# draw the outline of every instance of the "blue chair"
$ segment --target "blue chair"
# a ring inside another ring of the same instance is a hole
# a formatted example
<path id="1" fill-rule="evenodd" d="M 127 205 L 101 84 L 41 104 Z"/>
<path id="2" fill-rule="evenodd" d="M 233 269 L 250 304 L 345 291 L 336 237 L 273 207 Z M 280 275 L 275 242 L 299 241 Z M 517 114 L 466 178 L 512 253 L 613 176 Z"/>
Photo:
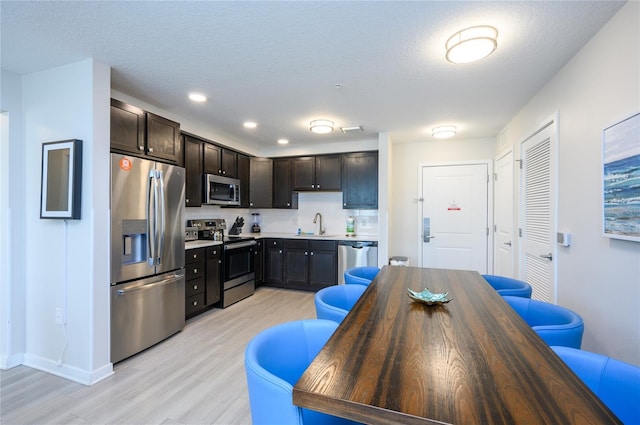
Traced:
<path id="1" fill-rule="evenodd" d="M 600 399 L 625 425 L 640 424 L 640 367 L 636 366 L 599 354 L 566 347 L 553 346 L 552 348 L 567 365 Z"/>
<path id="2" fill-rule="evenodd" d="M 502 296 L 515 296 L 527 298 L 531 298 L 532 292 L 532 286 L 523 281 L 507 277 L 495 275 L 489 275 L 485 274 L 481 276 Z"/>
<path id="3" fill-rule="evenodd" d="M 274 424 L 285 425 L 294 424 L 298 425 L 321 424 L 352 424 L 353 422 L 340 418 L 295 406 L 292 402 L 293 387 L 306 369 L 338 326 L 335 322 L 326 320 L 302 320 L 280 324 L 262 331 L 249 342 L 245 352 L 245 368 L 247 380 L 252 421 L 253 425 Z"/>
<path id="4" fill-rule="evenodd" d="M 553 304 L 527 298 L 507 296 L 502 297 L 540 337 L 550 346 L 565 346 L 580 349 L 584 328 L 583 319 L 576 313 L 563 307 Z"/>
<path id="5" fill-rule="evenodd" d="M 345 284 L 358 284 L 368 286 L 375 277 L 380 270 L 378 267 L 365 266 L 367 267 L 356 267 L 348 269 L 344 272 Z"/>
<path id="6" fill-rule="evenodd" d="M 314 300 L 318 319 L 324 319 L 331 320 L 340 324 L 366 289 L 366 286 L 360 285 L 336 285 L 321 289 L 314 295 Z"/>

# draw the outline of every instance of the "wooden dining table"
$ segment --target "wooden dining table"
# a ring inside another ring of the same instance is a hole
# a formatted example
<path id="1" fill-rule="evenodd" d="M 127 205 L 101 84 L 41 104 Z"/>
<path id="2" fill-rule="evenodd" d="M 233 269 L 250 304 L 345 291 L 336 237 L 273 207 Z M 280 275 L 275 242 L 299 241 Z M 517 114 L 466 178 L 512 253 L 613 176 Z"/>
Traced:
<path id="1" fill-rule="evenodd" d="M 298 406 L 369 424 L 587 424 L 600 425 L 621 423 L 614 415 L 537 335 L 477 272 L 409 267 L 384 266 L 293 388 L 293 403 Z M 409 288 L 419 293 L 426 288 L 435 293 L 448 292 L 449 303 L 429 306 L 413 300 L 407 294 Z"/>

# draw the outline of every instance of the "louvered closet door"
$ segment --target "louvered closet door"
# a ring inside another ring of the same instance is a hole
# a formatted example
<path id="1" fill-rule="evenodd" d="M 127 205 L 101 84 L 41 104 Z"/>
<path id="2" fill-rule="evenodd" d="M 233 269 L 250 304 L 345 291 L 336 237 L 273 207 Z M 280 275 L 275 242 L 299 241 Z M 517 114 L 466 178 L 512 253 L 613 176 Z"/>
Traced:
<path id="1" fill-rule="evenodd" d="M 555 135 L 555 123 L 553 122 L 522 143 L 522 188 L 521 193 L 523 215 L 521 224 L 522 240 L 520 255 L 521 272 L 520 277 L 533 286 L 533 294 L 531 298 L 556 303 L 555 270 L 555 219 L 556 198 L 555 191 L 555 148 L 556 144 Z"/>

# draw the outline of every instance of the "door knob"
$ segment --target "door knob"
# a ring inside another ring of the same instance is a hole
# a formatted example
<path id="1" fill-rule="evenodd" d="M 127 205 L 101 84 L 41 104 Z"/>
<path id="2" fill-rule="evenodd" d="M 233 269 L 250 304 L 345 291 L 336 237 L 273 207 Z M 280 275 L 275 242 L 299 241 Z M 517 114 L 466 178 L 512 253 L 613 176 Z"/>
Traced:
<path id="1" fill-rule="evenodd" d="M 544 255 L 540 254 L 542 255 L 538 255 L 542 258 L 548 259 L 548 260 L 552 261 L 552 257 L 553 258 L 551 253 Z"/>
<path id="2" fill-rule="evenodd" d="M 504 245 L 512 246 L 512 245 L 511 241 L 507 241 L 509 242 L 504 242 Z"/>

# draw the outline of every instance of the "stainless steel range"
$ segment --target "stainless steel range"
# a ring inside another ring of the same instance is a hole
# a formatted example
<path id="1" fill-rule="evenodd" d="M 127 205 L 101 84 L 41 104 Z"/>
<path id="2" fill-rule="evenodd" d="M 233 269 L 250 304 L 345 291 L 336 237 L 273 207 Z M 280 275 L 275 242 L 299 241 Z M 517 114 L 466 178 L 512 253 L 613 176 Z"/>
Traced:
<path id="1" fill-rule="evenodd" d="M 221 275 L 222 287 L 221 307 L 225 308 L 253 294 L 255 289 L 254 254 L 256 242 L 254 237 L 238 235 L 225 235 L 226 223 L 224 219 L 206 219 L 204 220 L 190 220 L 188 225 L 198 229 L 198 240 L 223 240 L 223 253 L 222 276 Z"/>

